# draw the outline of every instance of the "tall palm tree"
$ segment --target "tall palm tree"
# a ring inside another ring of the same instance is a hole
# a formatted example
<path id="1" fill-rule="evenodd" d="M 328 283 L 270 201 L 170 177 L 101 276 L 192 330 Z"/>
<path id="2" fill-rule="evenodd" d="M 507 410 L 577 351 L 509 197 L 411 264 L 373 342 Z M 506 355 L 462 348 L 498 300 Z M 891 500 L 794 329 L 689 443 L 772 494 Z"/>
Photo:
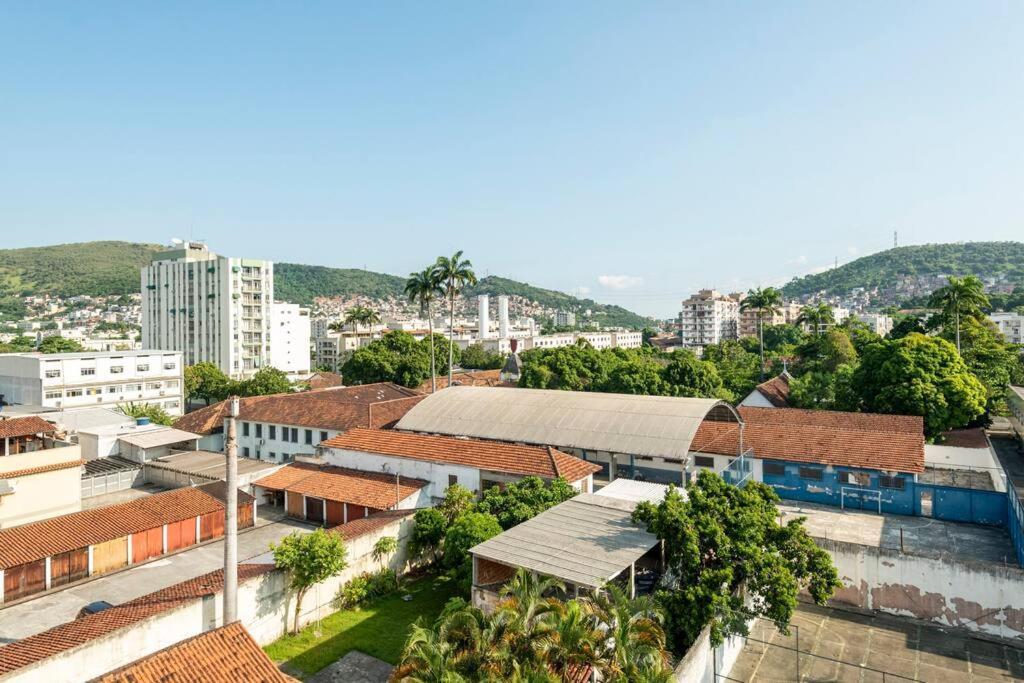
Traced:
<path id="1" fill-rule="evenodd" d="M 928 305 L 941 309 L 944 316 L 948 319 L 952 317 L 955 323 L 956 346 L 959 354 L 961 348 L 961 317 L 965 315 L 974 316 L 980 315 L 981 309 L 990 305 L 989 298 L 985 295 L 983 284 L 979 278 L 972 274 L 962 278 L 950 276 L 947 285 L 933 292 Z"/>
<path id="2" fill-rule="evenodd" d="M 796 321 L 799 324 L 805 324 L 812 328 L 814 335 L 820 335 L 825 327 L 835 322 L 833 310 L 827 303 L 814 304 L 806 305 L 801 308 L 800 313 Z"/>
<path id="3" fill-rule="evenodd" d="M 453 646 L 435 631 L 416 623 L 412 628 L 409 638 L 407 639 L 402 659 L 395 672 L 394 680 L 401 680 L 410 683 L 461 683 L 468 680 L 455 671 L 455 655 Z"/>
<path id="4" fill-rule="evenodd" d="M 372 325 L 381 322 L 381 319 L 377 312 L 368 307 L 360 306 L 354 306 L 346 311 L 344 322 L 346 324 L 351 324 L 355 325 L 362 324 Z"/>
<path id="5" fill-rule="evenodd" d="M 765 361 L 763 329 L 764 325 L 764 318 L 767 314 L 773 317 L 779 314 L 782 301 L 782 293 L 772 287 L 751 289 L 740 304 L 740 310 L 744 312 L 749 311 L 756 311 L 757 315 L 760 350 L 761 374 L 762 380 L 764 376 Z"/>
<path id="6" fill-rule="evenodd" d="M 604 670 L 602 648 L 606 637 L 593 618 L 585 610 L 581 601 L 573 600 L 565 603 L 558 603 L 558 609 L 553 614 L 551 631 L 545 639 L 539 642 L 537 646 L 550 669 L 563 675 L 587 667 Z"/>
<path id="7" fill-rule="evenodd" d="M 593 615 L 604 630 L 606 637 L 602 645 L 606 679 L 633 681 L 645 679 L 669 669 L 667 654 L 664 649 L 665 636 L 661 623 L 662 616 L 653 597 L 646 596 L 630 599 L 618 585 L 610 584 L 584 604 L 588 611 Z"/>
<path id="8" fill-rule="evenodd" d="M 429 331 L 431 360 L 430 358 L 431 393 L 436 392 L 435 344 L 432 311 L 433 301 L 444 295 L 437 274 L 436 266 L 431 266 L 420 272 L 410 273 L 405 285 L 404 291 L 411 303 L 419 303 L 421 314 L 427 316 Z"/>
<path id="9" fill-rule="evenodd" d="M 500 591 L 501 600 L 498 605 L 498 611 L 505 614 L 512 624 L 508 634 L 509 647 L 518 661 L 526 662 L 536 660 L 537 654 L 536 645 L 547 637 L 551 630 L 550 617 L 557 610 L 558 601 L 543 595 L 552 591 L 564 591 L 564 584 L 556 579 L 544 576 L 536 576 L 520 568 Z"/>
<path id="10" fill-rule="evenodd" d="M 463 251 L 459 250 L 451 257 L 438 257 L 435 267 L 439 281 L 449 302 L 450 311 L 449 338 L 448 386 L 452 385 L 453 370 L 454 316 L 455 300 L 464 287 L 474 285 L 478 282 L 472 267 L 472 263 L 467 259 L 463 259 Z"/>

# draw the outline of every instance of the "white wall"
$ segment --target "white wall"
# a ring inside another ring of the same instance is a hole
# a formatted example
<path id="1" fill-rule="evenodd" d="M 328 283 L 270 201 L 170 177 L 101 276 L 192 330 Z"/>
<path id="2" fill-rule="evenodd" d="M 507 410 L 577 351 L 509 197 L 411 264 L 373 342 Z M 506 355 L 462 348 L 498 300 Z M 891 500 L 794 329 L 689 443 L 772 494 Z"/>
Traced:
<path id="1" fill-rule="evenodd" d="M 430 485 L 426 489 L 433 498 L 443 498 L 449 485 L 449 476 L 457 476 L 459 484 L 475 492 L 480 491 L 480 470 L 471 467 L 359 452 L 342 449 L 324 448 L 321 455 L 328 464 L 371 472 L 381 472 L 396 473 L 402 476 L 429 481 Z"/>
<path id="2" fill-rule="evenodd" d="M 301 307 L 297 304 L 275 303 L 271 305 L 270 318 L 270 365 L 288 374 L 304 374 L 310 371 L 310 335 L 311 329 L 309 309 Z"/>
<path id="3" fill-rule="evenodd" d="M 0 528 L 7 528 L 81 510 L 81 467 L 71 467 L 27 476 L 9 477 L 7 473 L 37 467 L 75 462 L 81 458 L 79 445 L 70 445 L 15 455 L 0 457 L 0 480 L 4 480 L 14 489 L 14 493 L 0 497 Z"/>
<path id="4" fill-rule="evenodd" d="M 743 399 L 739 405 L 744 406 L 768 408 L 774 408 L 775 406 L 759 391 L 755 389 Z"/>
<path id="5" fill-rule="evenodd" d="M 893 549 L 873 547 L 815 537 L 815 542 L 832 556 L 844 587 L 838 590 L 831 602 L 925 620 L 1009 639 L 1024 638 L 1024 571 L 1018 567 L 969 560 L 947 554 L 938 549 L 932 554 L 907 554 Z"/>
<path id="6" fill-rule="evenodd" d="M 1002 470 L 990 448 L 970 448 L 925 444 L 925 462 L 927 466 L 947 467 L 951 469 L 979 469 L 988 472 L 996 491 L 1006 491 L 1005 481 L 1001 475 Z"/>
<path id="7" fill-rule="evenodd" d="M 249 423 L 249 433 L 246 437 L 244 425 L 240 424 L 238 430 L 238 443 L 239 455 L 243 457 L 248 447 L 248 457 L 274 462 L 281 462 L 293 459 L 297 455 L 315 456 L 317 446 L 321 441 L 321 431 L 327 432 L 327 440 L 341 434 L 340 430 L 313 428 L 294 426 L 298 431 L 298 441 L 294 442 L 282 440 L 282 431 L 283 427 L 293 428 L 292 425 L 275 424 L 275 439 L 270 439 L 270 423 L 261 423 L 262 438 L 256 436 L 256 422 L 241 419 L 239 423 Z M 312 443 L 308 445 L 305 441 L 305 429 L 312 429 Z"/>

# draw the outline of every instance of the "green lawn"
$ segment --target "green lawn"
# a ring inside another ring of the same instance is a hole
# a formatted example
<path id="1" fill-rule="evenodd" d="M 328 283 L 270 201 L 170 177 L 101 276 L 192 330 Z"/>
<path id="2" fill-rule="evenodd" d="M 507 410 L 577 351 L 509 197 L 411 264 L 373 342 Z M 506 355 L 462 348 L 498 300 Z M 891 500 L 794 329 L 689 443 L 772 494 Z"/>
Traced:
<path id="1" fill-rule="evenodd" d="M 321 620 L 321 637 L 314 636 L 315 624 L 308 626 L 296 635 L 287 635 L 264 648 L 271 660 L 288 663 L 290 669 L 310 676 L 353 650 L 358 650 L 393 664 L 397 663 L 412 623 L 422 615 L 430 624 L 439 614 L 445 603 L 458 592 L 454 582 L 442 577 L 429 576 L 412 581 L 394 594 L 385 597 L 359 610 L 342 610 Z M 414 598 L 407 603 L 401 597 L 410 593 Z"/>

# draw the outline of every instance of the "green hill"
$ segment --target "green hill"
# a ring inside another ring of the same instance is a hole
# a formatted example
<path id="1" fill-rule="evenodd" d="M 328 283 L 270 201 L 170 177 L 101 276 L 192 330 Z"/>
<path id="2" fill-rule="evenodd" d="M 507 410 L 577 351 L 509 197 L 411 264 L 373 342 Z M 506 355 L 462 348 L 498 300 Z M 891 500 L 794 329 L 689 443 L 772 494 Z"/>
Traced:
<path id="1" fill-rule="evenodd" d="M 878 288 L 884 299 L 886 291 L 895 291 L 905 277 L 922 278 L 949 275 L 973 274 L 983 278 L 994 277 L 1013 283 L 1024 283 L 1024 242 L 968 242 L 951 244 L 933 244 L 898 247 L 866 256 L 825 272 L 796 278 L 784 286 L 783 293 L 788 298 L 798 298 L 823 291 L 830 295 L 845 295 L 857 287 Z"/>
<path id="2" fill-rule="evenodd" d="M 112 240 L 28 248 L 0 250 L 0 314 L 19 318 L 25 311 L 20 297 L 35 294 L 49 294 L 66 297 L 77 295 L 101 296 L 139 292 L 139 269 L 150 262 L 151 256 L 165 247 Z M 281 300 L 311 305 L 316 296 L 330 297 L 360 294 L 377 299 L 403 296 L 404 278 L 365 270 L 284 263 L 275 263 L 275 296 Z M 581 312 L 590 309 L 602 324 L 641 328 L 649 323 L 648 319 L 620 307 L 601 304 L 505 278 L 490 276 L 483 279 L 466 294 L 519 295 L 544 306 Z"/>

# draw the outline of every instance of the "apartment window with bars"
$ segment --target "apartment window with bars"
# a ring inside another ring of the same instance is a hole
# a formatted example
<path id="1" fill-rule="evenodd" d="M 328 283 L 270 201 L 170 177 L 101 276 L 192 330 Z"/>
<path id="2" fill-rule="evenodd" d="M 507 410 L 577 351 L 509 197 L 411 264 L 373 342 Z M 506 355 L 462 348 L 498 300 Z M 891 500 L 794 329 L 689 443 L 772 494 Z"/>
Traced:
<path id="1" fill-rule="evenodd" d="M 819 468 L 803 467 L 799 467 L 799 476 L 804 479 L 819 481 L 823 480 L 823 470 Z"/>
<path id="2" fill-rule="evenodd" d="M 898 476 L 883 476 L 885 475 L 879 477 L 879 487 L 888 489 L 899 490 L 901 491 L 905 489 L 905 478 Z"/>
<path id="3" fill-rule="evenodd" d="M 60 369 L 49 369 L 45 371 L 45 378 L 58 378 L 62 375 Z"/>
<path id="4" fill-rule="evenodd" d="M 694 462 L 695 466 L 705 468 L 714 468 L 715 462 L 713 456 L 694 456 Z"/>
<path id="5" fill-rule="evenodd" d="M 763 473 L 771 475 L 782 476 L 786 475 L 786 469 L 785 464 L 773 462 L 763 462 Z"/>
<path id="6" fill-rule="evenodd" d="M 313 440 L 313 431 L 307 428 L 304 435 L 305 439 L 305 444 L 311 445 Z"/>
<path id="7" fill-rule="evenodd" d="M 255 434 L 256 438 L 262 438 L 263 434 L 262 433 L 262 423 L 256 423 L 255 426 Z"/>
<path id="8" fill-rule="evenodd" d="M 95 375 L 96 369 L 93 367 L 84 367 L 80 369 L 80 374 L 83 376 L 90 376 Z"/>
<path id="9" fill-rule="evenodd" d="M 268 438 L 272 440 L 276 440 L 276 425 L 268 425 Z"/>

